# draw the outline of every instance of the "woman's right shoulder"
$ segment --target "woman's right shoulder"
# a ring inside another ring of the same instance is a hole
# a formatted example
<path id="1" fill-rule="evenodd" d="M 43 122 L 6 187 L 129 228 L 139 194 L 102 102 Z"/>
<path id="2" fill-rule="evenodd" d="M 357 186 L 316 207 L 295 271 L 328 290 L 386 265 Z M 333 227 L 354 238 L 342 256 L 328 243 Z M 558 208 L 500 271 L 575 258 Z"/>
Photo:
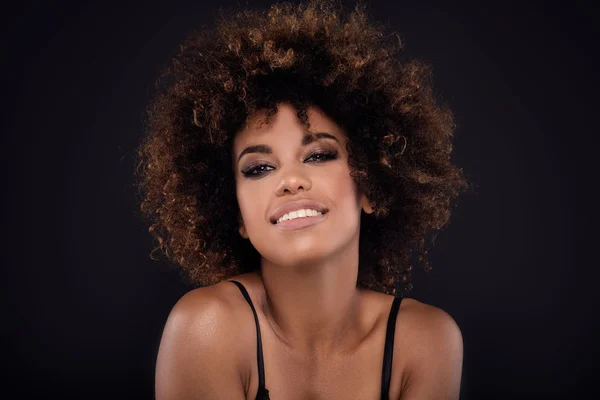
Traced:
<path id="1" fill-rule="evenodd" d="M 240 311 L 240 298 L 244 300 L 238 288 L 234 284 L 224 281 L 217 284 L 191 290 L 183 295 L 174 305 L 168 317 L 165 328 L 189 330 L 205 335 L 207 333 L 205 328 L 210 326 L 212 331 L 224 330 L 225 331 L 229 330 L 232 326 L 238 320 Z"/>
<path id="2" fill-rule="evenodd" d="M 174 305 L 169 315 L 169 319 L 179 318 L 192 319 L 214 318 L 225 317 L 228 315 L 227 308 L 231 303 L 223 296 L 223 282 L 215 285 L 197 288 L 189 291 L 182 296 Z"/>
<path id="3" fill-rule="evenodd" d="M 158 353 L 156 369 L 156 391 L 162 395 L 156 398 L 188 398 L 183 394 L 204 392 L 208 397 L 220 391 L 236 391 L 232 398 L 238 398 L 238 393 L 244 393 L 244 371 L 245 361 L 244 356 L 240 351 L 240 330 L 236 328 L 239 324 L 235 302 L 231 297 L 234 293 L 229 286 L 239 291 L 232 283 L 221 282 L 215 285 L 191 290 L 181 297 L 172 308 L 164 328 Z M 224 388 L 233 382 L 238 382 L 238 388 Z M 221 366 L 216 371 L 215 366 Z"/>

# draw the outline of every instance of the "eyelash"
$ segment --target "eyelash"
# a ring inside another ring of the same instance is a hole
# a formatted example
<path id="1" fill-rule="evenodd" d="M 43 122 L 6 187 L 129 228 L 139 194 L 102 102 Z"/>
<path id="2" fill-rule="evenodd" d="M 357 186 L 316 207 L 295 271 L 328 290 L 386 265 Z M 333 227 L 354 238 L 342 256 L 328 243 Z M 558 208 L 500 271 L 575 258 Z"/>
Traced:
<path id="1" fill-rule="evenodd" d="M 267 164 L 264 163 L 260 164 L 254 164 L 247 167 L 241 171 L 244 176 L 249 178 L 258 177 L 269 171 L 259 171 L 258 173 L 254 173 L 261 168 L 268 167 L 271 166 Z M 305 161 L 306 161 L 313 157 L 320 156 L 323 158 L 315 163 L 322 163 L 326 161 L 337 159 L 338 154 L 337 151 L 316 151 L 308 156 Z"/>

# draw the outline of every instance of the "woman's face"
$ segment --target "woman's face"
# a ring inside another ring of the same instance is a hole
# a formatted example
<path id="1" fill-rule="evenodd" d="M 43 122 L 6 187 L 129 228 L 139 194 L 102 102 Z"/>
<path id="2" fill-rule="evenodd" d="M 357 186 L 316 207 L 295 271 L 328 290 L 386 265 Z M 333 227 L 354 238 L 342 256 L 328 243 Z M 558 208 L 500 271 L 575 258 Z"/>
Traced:
<path id="1" fill-rule="evenodd" d="M 370 210 L 366 197 L 360 194 L 351 176 L 345 147 L 347 139 L 342 129 L 319 109 L 314 107 L 308 109 L 309 131 L 298 121 L 294 107 L 286 103 L 279 105 L 278 112 L 268 124 L 260 122 L 264 119 L 264 112 L 252 116 L 243 130 L 237 133 L 233 145 L 233 162 L 236 181 L 236 192 L 241 214 L 240 234 L 250 241 L 263 258 L 275 264 L 285 266 L 303 265 L 332 257 L 358 244 L 361 207 Z"/>

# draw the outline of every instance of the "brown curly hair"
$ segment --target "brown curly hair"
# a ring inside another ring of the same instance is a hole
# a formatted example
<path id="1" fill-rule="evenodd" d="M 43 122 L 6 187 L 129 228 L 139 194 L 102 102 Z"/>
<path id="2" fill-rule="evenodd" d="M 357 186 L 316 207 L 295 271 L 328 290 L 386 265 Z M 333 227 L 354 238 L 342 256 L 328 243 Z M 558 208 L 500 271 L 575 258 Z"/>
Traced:
<path id="1" fill-rule="evenodd" d="M 454 125 L 451 111 L 437 104 L 432 93 L 429 67 L 418 61 L 405 58 L 397 33 L 385 33 L 385 26 L 370 21 L 362 5 L 348 11 L 334 1 L 317 0 L 302 4 L 280 3 L 267 10 L 235 11 L 219 18 L 215 29 L 204 28 L 185 39 L 172 63 L 158 80 L 158 93 L 148 108 L 147 133 L 139 147 L 136 173 L 142 212 L 157 243 L 150 256 L 159 250 L 185 271 L 191 282 L 201 286 L 215 284 L 234 275 L 260 269 L 260 256 L 248 241 L 240 237 L 237 202 L 231 152 L 233 138 L 250 116 L 261 110 L 267 110 L 267 118 L 276 114 L 278 103 L 289 102 L 296 108 L 299 121 L 307 125 L 307 107 L 317 105 L 348 134 L 349 169 L 355 182 L 375 205 L 375 214 L 361 216 L 358 287 L 390 294 L 407 293 L 412 289 L 412 265 L 421 264 L 427 272 L 431 269 L 427 256 L 430 240 L 424 240 L 448 223 L 453 202 L 468 185 L 462 170 L 450 162 Z"/>

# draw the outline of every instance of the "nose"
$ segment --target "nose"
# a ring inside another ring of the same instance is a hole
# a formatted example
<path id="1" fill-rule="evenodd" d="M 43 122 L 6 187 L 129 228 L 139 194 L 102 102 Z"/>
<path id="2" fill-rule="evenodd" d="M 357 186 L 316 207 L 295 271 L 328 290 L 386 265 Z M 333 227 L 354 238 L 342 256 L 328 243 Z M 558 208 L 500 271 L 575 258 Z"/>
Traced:
<path id="1" fill-rule="evenodd" d="M 290 194 L 292 195 L 296 194 L 300 191 L 306 191 L 311 189 L 312 185 L 311 179 L 296 168 L 296 169 L 285 171 L 281 171 L 282 173 L 281 178 L 277 185 L 276 189 L 276 193 L 278 196 L 282 196 L 286 194 Z"/>

